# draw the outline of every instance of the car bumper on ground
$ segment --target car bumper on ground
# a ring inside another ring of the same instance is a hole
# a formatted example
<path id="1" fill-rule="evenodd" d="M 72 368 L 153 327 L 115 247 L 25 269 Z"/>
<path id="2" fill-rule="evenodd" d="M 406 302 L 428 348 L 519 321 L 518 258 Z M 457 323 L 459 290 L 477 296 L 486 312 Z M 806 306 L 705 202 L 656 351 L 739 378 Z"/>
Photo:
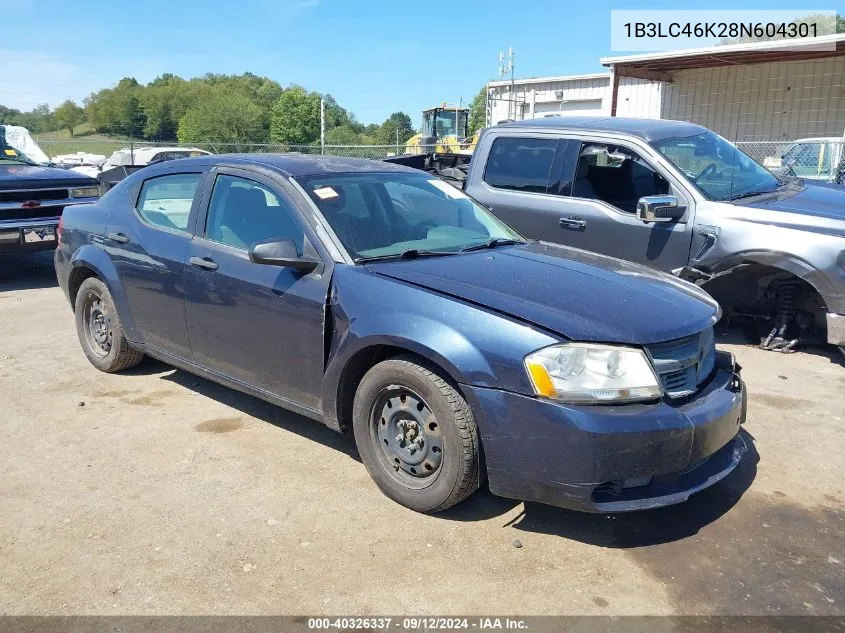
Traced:
<path id="1" fill-rule="evenodd" d="M 718 352 L 715 372 L 695 395 L 679 404 L 670 403 L 580 406 L 562 404 L 500 390 L 468 386 L 464 387 L 476 413 L 481 436 L 490 491 L 497 495 L 593 512 L 619 512 L 653 508 L 683 502 L 692 494 L 706 488 L 728 475 L 738 464 L 747 447 L 738 432 L 745 415 L 745 391 L 731 353 Z"/>
<path id="2" fill-rule="evenodd" d="M 827 335 L 828 343 L 835 345 L 840 345 L 845 346 L 845 315 L 841 314 L 827 313 L 826 317 L 827 327 Z"/>

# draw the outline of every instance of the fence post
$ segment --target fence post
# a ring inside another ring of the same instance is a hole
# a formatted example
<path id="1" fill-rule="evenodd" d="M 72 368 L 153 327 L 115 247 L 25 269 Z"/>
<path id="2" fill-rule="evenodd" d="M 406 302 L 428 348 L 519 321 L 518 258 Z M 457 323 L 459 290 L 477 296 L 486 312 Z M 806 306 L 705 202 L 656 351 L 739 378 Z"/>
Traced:
<path id="1" fill-rule="evenodd" d="M 320 105 L 320 139 L 321 155 L 325 154 L 324 153 L 325 141 L 325 102 L 321 96 Z"/>

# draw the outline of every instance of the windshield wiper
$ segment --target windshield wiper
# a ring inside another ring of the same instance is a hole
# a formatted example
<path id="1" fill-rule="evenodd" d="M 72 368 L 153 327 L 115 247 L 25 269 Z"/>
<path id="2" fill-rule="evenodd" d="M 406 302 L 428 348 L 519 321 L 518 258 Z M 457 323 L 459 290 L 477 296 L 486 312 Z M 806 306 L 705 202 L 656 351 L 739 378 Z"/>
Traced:
<path id="1" fill-rule="evenodd" d="M 451 251 L 433 251 L 422 249 L 409 249 L 399 253 L 395 253 L 368 257 L 360 257 L 354 260 L 356 264 L 384 260 L 394 260 L 399 259 L 403 260 L 412 259 L 423 257 L 446 256 L 459 254 L 457 252 Z"/>
<path id="2" fill-rule="evenodd" d="M 728 198 L 729 201 L 732 201 L 767 194 L 773 193 L 777 191 L 777 187 L 776 189 L 760 191 L 750 191 L 741 193 Z"/>
<path id="3" fill-rule="evenodd" d="M 494 238 L 485 242 L 469 246 L 458 251 L 463 253 L 487 249 L 505 245 L 522 244 L 526 242 L 510 238 Z"/>

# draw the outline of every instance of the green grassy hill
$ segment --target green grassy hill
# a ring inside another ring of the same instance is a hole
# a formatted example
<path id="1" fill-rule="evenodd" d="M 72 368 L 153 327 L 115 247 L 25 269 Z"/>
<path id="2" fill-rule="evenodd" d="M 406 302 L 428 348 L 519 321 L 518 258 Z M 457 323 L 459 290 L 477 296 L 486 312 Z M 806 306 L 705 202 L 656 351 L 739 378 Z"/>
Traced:
<path id="1" fill-rule="evenodd" d="M 79 151 L 109 156 L 112 152 L 128 146 L 130 140 L 96 133 L 88 123 L 83 123 L 74 130 L 75 134 L 72 138 L 68 130 L 63 130 L 32 135 L 37 143 L 48 156 L 53 157 L 57 155 L 74 153 Z M 136 144 L 142 144 L 136 140 Z"/>

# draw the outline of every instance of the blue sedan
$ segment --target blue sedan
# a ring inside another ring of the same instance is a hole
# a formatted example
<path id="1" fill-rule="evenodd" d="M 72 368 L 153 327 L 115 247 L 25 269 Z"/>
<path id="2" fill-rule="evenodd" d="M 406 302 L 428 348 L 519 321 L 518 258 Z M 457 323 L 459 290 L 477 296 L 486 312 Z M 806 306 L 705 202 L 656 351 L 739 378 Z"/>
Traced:
<path id="1" fill-rule="evenodd" d="M 421 171 L 380 162 L 300 155 L 226 155 L 177 160 L 146 168 L 120 182 L 96 203 L 66 208 L 54 260 L 60 284 L 71 302 L 82 349 L 94 367 L 109 373 L 127 369 L 147 355 L 322 422 L 337 431 L 351 430 L 364 465 L 385 495 L 419 512 L 439 512 L 469 497 L 486 478 L 494 494 L 596 512 L 636 510 L 678 503 L 731 473 L 746 449 L 739 431 L 745 412 L 745 391 L 732 355 L 714 350 L 713 329 L 720 309 L 706 293 L 673 277 L 612 258 L 524 238 L 456 188 Z"/>

